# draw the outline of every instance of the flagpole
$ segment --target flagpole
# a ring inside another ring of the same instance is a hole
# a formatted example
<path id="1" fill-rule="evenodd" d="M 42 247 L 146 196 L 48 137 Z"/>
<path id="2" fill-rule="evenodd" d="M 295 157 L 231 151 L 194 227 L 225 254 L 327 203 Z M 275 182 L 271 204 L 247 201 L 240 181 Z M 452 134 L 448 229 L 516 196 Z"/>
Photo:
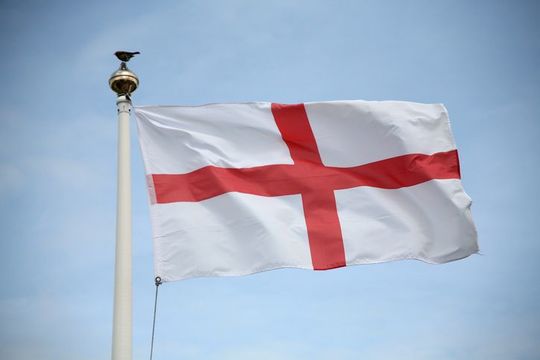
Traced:
<path id="1" fill-rule="evenodd" d="M 123 61 L 117 71 L 110 76 L 109 83 L 110 87 L 117 95 L 118 131 L 117 176 L 117 208 L 115 266 L 115 277 L 113 323 L 112 348 L 112 360 L 132 360 L 132 238 L 130 158 L 130 140 L 129 121 L 131 106 L 130 94 L 137 88 L 139 82 L 137 76 L 127 68 L 127 64 Z"/>

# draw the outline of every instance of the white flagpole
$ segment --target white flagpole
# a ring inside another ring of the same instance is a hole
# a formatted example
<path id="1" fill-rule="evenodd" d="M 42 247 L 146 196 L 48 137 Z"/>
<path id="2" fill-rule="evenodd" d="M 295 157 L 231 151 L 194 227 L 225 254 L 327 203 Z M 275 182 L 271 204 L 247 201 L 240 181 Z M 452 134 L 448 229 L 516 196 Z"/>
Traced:
<path id="1" fill-rule="evenodd" d="M 112 360 L 132 360 L 132 239 L 131 201 L 130 154 L 130 139 L 129 122 L 131 106 L 130 95 L 138 86 L 138 77 L 129 70 L 123 61 L 119 69 L 109 79 L 110 88 L 117 93 L 118 129 L 118 158 L 117 201 L 116 247 L 115 264 L 115 279 L 112 348 Z"/>

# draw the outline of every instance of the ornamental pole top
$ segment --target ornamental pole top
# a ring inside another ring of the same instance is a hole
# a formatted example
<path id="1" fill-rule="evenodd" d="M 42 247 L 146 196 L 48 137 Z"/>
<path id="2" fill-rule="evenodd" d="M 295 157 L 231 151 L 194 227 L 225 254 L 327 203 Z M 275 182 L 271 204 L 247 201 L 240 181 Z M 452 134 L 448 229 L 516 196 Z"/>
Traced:
<path id="1" fill-rule="evenodd" d="M 127 67 L 126 62 L 130 60 L 134 56 L 140 52 L 135 52 L 117 51 L 115 54 L 116 56 L 121 62 L 119 69 L 113 73 L 109 79 L 109 84 L 111 89 L 116 92 L 118 96 L 125 95 L 129 95 L 136 90 L 139 84 L 139 80 L 135 73 L 134 73 Z"/>

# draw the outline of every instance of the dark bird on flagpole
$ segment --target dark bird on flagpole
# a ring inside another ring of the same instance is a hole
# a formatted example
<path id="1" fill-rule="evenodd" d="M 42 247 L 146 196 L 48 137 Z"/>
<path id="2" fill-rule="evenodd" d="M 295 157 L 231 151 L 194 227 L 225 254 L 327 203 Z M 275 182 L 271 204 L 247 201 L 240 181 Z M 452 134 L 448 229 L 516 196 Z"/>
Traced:
<path id="1" fill-rule="evenodd" d="M 120 60 L 124 62 L 128 62 L 131 58 L 138 54 L 140 54 L 141 53 L 137 51 L 135 52 L 121 51 L 117 51 L 116 53 L 115 51 L 115 56 Z"/>

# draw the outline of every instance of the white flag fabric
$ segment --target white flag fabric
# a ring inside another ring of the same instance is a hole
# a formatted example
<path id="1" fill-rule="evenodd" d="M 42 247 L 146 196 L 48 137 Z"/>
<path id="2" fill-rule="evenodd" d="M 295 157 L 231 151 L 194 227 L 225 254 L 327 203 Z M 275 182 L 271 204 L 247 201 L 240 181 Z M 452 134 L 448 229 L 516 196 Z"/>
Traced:
<path id="1" fill-rule="evenodd" d="M 404 259 L 416 259 L 431 263 L 442 263 L 466 257 L 478 251 L 476 231 L 470 215 L 471 200 L 462 188 L 457 150 L 451 133 L 447 112 L 443 105 L 392 101 L 337 101 L 287 105 L 263 102 L 235 104 L 215 104 L 191 107 L 171 106 L 144 106 L 135 108 L 141 147 L 148 181 L 153 234 L 155 274 L 165 282 L 195 277 L 241 275 L 287 267 L 321 270 L 357 264 L 365 264 Z"/>

